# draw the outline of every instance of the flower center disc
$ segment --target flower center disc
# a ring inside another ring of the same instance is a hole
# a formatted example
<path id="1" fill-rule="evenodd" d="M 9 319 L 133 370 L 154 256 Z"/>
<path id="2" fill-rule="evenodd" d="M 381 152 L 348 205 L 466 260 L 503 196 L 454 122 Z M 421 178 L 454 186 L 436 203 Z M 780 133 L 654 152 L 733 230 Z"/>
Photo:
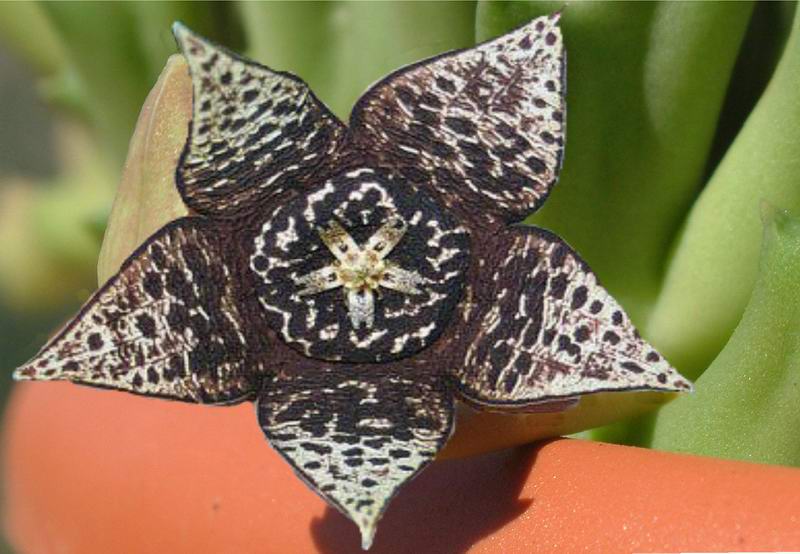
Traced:
<path id="1" fill-rule="evenodd" d="M 271 325 L 294 348 L 311 357 L 348 362 L 375 362 L 399 359 L 413 354 L 432 343 L 442 331 L 459 299 L 468 260 L 468 236 L 464 229 L 456 226 L 427 195 L 366 168 L 335 177 L 316 190 L 281 207 L 264 223 L 256 240 L 250 266 L 263 280 L 257 294 Z"/>

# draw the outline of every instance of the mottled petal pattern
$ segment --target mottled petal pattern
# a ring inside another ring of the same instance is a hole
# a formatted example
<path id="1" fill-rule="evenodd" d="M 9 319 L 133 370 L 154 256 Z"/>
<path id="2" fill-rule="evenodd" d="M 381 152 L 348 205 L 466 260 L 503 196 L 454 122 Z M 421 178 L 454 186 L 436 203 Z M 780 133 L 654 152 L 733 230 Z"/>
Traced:
<path id="1" fill-rule="evenodd" d="M 523 407 L 540 402 L 602 391 L 633 390 L 685 391 L 692 388 L 654 348 L 642 339 L 621 307 L 598 282 L 595 275 L 569 246 L 556 236 L 535 227 L 511 227 L 486 243 L 474 255 L 475 277 L 458 316 L 463 327 L 461 340 L 467 345 L 455 368 L 463 396 L 472 403 L 489 407 Z"/>
<path id="2" fill-rule="evenodd" d="M 402 367 L 359 367 L 325 366 L 295 370 L 290 375 L 278 375 L 266 381 L 258 400 L 258 417 L 268 440 L 314 490 L 356 523 L 361 531 L 364 548 L 369 548 L 379 519 L 396 491 L 430 462 L 451 434 L 453 407 L 452 391 L 447 389 L 441 376 Z"/>
<path id="3" fill-rule="evenodd" d="M 558 14 L 538 18 L 513 32 L 474 48 L 426 60 L 400 70 L 381 81 L 361 98 L 354 109 L 350 125 L 357 143 L 380 163 L 400 172 L 411 182 L 432 186 L 444 204 L 460 213 L 481 220 L 494 216 L 506 221 L 520 221 L 543 202 L 557 178 L 563 153 L 565 106 L 565 56 L 561 32 L 557 25 Z"/>
<path id="4" fill-rule="evenodd" d="M 362 168 L 337 174 L 313 191 L 279 207 L 264 222 L 254 242 L 250 266 L 260 280 L 257 292 L 266 319 L 286 343 L 305 355 L 315 358 L 353 363 L 390 361 L 410 356 L 433 343 L 451 319 L 451 315 L 460 298 L 469 258 L 468 230 L 458 224 L 425 193 L 411 190 L 405 183 L 382 172 Z M 373 290 L 338 286 L 361 281 L 357 264 L 348 271 L 351 256 L 358 261 L 370 244 L 384 247 L 385 252 L 366 250 L 374 258 L 362 272 L 382 268 L 379 274 L 364 277 L 367 284 L 374 277 L 378 287 Z M 329 267 L 339 272 L 337 281 L 329 281 L 331 273 L 323 270 Z M 398 233 L 387 231 L 387 223 Z"/>
<path id="5" fill-rule="evenodd" d="M 252 397 L 256 391 L 253 378 L 258 365 L 248 357 L 248 323 L 238 304 L 230 266 L 221 260 L 222 246 L 212 229 L 201 220 L 183 219 L 170 224 L 151 238 L 126 261 L 120 272 L 94 295 L 75 318 L 46 345 L 32 361 L 15 371 L 16 379 L 61 380 L 193 402 L 227 403 Z"/>
<path id="6" fill-rule="evenodd" d="M 471 49 L 444 54 L 397 71 L 373 86 L 356 104 L 347 130 L 297 77 L 246 60 L 176 24 L 173 31 L 190 69 L 194 97 L 188 137 L 176 170 L 176 185 L 193 216 L 170 223 L 140 247 L 64 329 L 14 375 L 17 379 L 61 380 L 186 401 L 224 403 L 257 398 L 258 420 L 269 441 L 313 490 L 359 525 L 364 549 L 370 546 L 379 520 L 397 490 L 430 462 L 451 435 L 456 397 L 482 409 L 539 412 L 570 410 L 586 393 L 633 390 L 684 391 L 692 388 L 639 334 L 583 261 L 560 238 L 540 229 L 513 225 L 541 206 L 557 179 L 563 154 L 565 107 L 565 53 L 556 13 Z"/>
<path id="7" fill-rule="evenodd" d="M 178 188 L 188 206 L 196 212 L 209 216 L 231 218 L 264 206 L 290 187 L 302 187 L 323 165 L 331 162 L 345 132 L 345 126 L 320 102 L 300 79 L 288 73 L 277 72 L 236 55 L 194 34 L 180 24 L 176 24 L 173 32 L 188 62 L 194 90 L 193 116 L 188 139 L 177 170 Z"/>

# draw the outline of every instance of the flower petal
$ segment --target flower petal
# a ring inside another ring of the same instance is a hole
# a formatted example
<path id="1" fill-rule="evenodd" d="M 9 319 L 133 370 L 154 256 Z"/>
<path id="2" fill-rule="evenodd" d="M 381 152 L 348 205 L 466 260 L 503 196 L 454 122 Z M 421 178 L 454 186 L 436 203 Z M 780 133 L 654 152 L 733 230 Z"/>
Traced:
<path id="1" fill-rule="evenodd" d="M 456 367 L 462 393 L 468 401 L 486 407 L 525 407 L 534 404 L 603 391 L 652 390 L 659 391 L 686 391 L 692 387 L 638 333 L 621 307 L 598 282 L 594 274 L 570 247 L 555 235 L 537 228 L 520 226 L 511 228 L 480 245 L 476 255 L 477 273 L 462 305 L 460 342 L 467 344 Z"/>
<path id="2" fill-rule="evenodd" d="M 293 375 L 278 375 L 267 380 L 258 400 L 259 421 L 269 441 L 314 491 L 356 523 L 361 531 L 363 548 L 369 548 L 379 519 L 397 490 L 431 461 L 451 433 L 453 408 L 452 394 L 441 375 L 413 371 L 399 365 L 382 366 L 294 368 Z"/>
<path id="3" fill-rule="evenodd" d="M 445 54 L 399 70 L 372 87 L 355 105 L 350 124 L 356 142 L 386 165 L 398 166 L 407 180 L 432 186 L 447 206 L 471 218 L 499 217 L 506 221 L 518 221 L 540 206 L 557 179 L 563 153 L 565 101 L 565 55 L 557 14 L 536 19 L 515 31 L 471 49 Z"/>
<path id="4" fill-rule="evenodd" d="M 124 263 L 120 272 L 97 291 L 80 312 L 29 362 L 15 371 L 15 379 L 61 380 L 180 400 L 213 403 L 231 403 L 253 397 L 257 388 L 253 385 L 255 368 L 248 355 L 249 329 L 232 283 L 233 270 L 223 259 L 225 249 L 217 233 L 201 220 L 184 218 L 166 226 L 147 241 Z"/>
<path id="5" fill-rule="evenodd" d="M 189 208 L 205 215 L 227 218 L 235 217 L 243 211 L 263 209 L 263 205 L 298 182 L 304 182 L 328 160 L 346 130 L 344 125 L 316 98 L 303 81 L 289 73 L 277 72 L 238 56 L 194 34 L 177 22 L 172 30 L 188 62 L 194 90 L 193 117 L 189 136 L 176 174 L 179 190 Z"/>

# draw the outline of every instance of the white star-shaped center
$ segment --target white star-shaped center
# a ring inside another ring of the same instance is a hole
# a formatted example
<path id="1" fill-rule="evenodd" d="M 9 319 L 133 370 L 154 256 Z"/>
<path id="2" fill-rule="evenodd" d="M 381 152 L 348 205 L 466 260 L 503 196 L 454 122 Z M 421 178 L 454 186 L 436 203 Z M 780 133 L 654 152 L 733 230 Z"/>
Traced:
<path id="1" fill-rule="evenodd" d="M 327 228 L 318 229 L 320 237 L 335 258 L 331 264 L 295 279 L 296 284 L 304 287 L 297 293 L 301 296 L 313 295 L 343 286 L 350 319 L 355 329 L 361 326 L 372 328 L 374 321 L 374 291 L 381 287 L 407 294 L 420 294 L 419 286 L 427 281 L 416 272 L 404 269 L 385 258 L 398 243 L 407 231 L 407 226 L 401 218 L 395 216 L 389 218 L 366 242 L 363 246 L 359 246 L 344 228 L 335 220 L 330 222 Z"/>

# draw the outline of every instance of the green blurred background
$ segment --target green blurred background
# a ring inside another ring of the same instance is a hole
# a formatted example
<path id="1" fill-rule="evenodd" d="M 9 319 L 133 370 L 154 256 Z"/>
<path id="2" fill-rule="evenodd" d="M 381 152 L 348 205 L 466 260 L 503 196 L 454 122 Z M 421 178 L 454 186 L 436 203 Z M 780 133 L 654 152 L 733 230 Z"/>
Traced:
<path id="1" fill-rule="evenodd" d="M 530 221 L 557 231 L 582 254 L 648 338 L 682 371 L 697 381 L 698 395 L 675 402 L 663 414 L 586 433 L 589 438 L 800 466 L 800 438 L 796 435 L 800 380 L 800 311 L 800 275 L 794 271 L 800 232 L 779 209 L 800 215 L 800 27 L 793 2 L 763 3 L 573 3 L 566 7 L 562 21 L 568 53 L 568 133 L 563 175 L 547 206 Z M 5 402 L 12 368 L 33 354 L 46 338 L 96 287 L 95 261 L 139 108 L 174 47 L 170 24 L 179 19 L 202 34 L 273 67 L 297 72 L 344 119 L 357 96 L 372 82 L 397 67 L 446 50 L 469 46 L 564 6 L 562 2 L 339 2 L 207 3 L 0 3 L 0 394 Z M 762 217 L 775 246 L 761 261 Z M 773 319 L 765 306 L 784 306 L 789 312 Z M 759 208 L 764 199 L 777 208 Z"/>

